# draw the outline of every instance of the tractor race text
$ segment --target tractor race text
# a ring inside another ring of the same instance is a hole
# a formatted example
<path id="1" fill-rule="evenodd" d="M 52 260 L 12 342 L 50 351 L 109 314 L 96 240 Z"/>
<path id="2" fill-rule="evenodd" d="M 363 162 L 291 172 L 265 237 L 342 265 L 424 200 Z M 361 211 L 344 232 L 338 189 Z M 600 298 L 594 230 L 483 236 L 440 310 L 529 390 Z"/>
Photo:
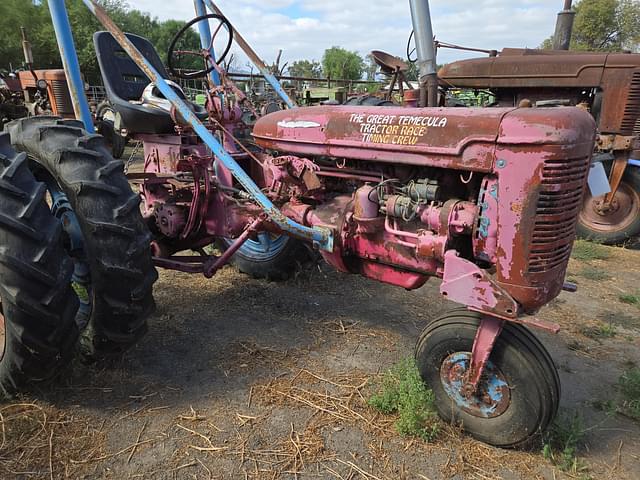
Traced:
<path id="1" fill-rule="evenodd" d="M 425 135 L 428 128 L 444 128 L 447 124 L 447 118 L 435 116 L 391 115 L 374 114 L 368 115 L 355 113 L 350 115 L 349 122 L 355 124 L 359 125 L 359 130 L 362 135 L 362 141 L 366 143 L 374 143 L 398 145 L 415 145 L 421 137 Z"/>

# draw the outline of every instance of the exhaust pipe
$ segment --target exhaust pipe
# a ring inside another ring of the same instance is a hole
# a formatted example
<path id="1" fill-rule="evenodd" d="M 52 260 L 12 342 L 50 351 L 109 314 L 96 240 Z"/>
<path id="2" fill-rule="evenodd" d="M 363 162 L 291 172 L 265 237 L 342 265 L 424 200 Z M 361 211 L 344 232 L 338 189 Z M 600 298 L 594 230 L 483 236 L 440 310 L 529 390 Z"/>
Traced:
<path id="1" fill-rule="evenodd" d="M 33 58 L 33 54 L 31 45 L 27 37 L 26 31 L 24 27 L 20 27 L 22 39 L 22 44 L 25 63 L 26 68 L 30 72 L 34 79 L 37 88 L 38 82 L 38 78 L 34 70 L 33 65 L 34 61 Z"/>
<path id="2" fill-rule="evenodd" d="M 569 50 L 575 14 L 575 11 L 572 10 L 572 0 L 565 0 L 564 5 L 564 9 L 558 13 L 554 36 L 553 37 L 553 50 Z"/>
<path id="3" fill-rule="evenodd" d="M 420 107 L 429 106 L 437 106 L 438 100 L 438 81 L 436 67 L 436 56 L 433 38 L 433 34 L 429 4 L 428 0 L 409 0 L 416 45 L 417 63 L 419 70 L 420 95 L 419 104 Z"/>

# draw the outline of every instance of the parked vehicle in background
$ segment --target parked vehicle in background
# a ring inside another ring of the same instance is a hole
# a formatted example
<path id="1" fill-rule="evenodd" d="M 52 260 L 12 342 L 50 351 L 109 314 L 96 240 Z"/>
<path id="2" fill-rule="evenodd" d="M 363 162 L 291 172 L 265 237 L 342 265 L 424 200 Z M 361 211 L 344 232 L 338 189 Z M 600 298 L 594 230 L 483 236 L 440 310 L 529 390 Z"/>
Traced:
<path id="1" fill-rule="evenodd" d="M 4 123 L 12 120 L 30 116 L 54 116 L 66 119 L 75 119 L 74 111 L 70 93 L 64 69 L 56 69 L 34 70 L 33 65 L 33 57 L 30 43 L 27 39 L 25 31 L 22 27 L 23 45 L 26 69 L 17 72 L 5 79 L 0 79 L 0 132 Z M 127 141 L 115 127 L 115 115 L 108 101 L 103 101 L 98 104 L 92 104 L 91 109 L 94 117 L 97 133 L 103 135 L 111 149 L 114 158 L 121 158 Z"/>
<path id="2" fill-rule="evenodd" d="M 640 54 L 569 51 L 574 12 L 571 8 L 571 1 L 566 0 L 563 10 L 559 13 L 553 45 L 554 50 L 541 50 L 506 48 L 500 52 L 490 51 L 488 57 L 456 61 L 442 67 L 438 73 L 441 86 L 447 91 L 458 89 L 470 89 L 492 93 L 496 99 L 490 106 L 503 107 L 529 106 L 536 107 L 563 106 L 577 106 L 590 112 L 599 127 L 593 164 L 601 163 L 609 176 L 609 192 L 602 195 L 586 194 L 580 215 L 577 230 L 579 236 L 607 244 L 621 244 L 640 233 Z"/>
<path id="3" fill-rule="evenodd" d="M 0 131 L 2 131 L 4 124 L 12 120 L 26 116 L 28 113 L 24 104 L 19 82 L 14 73 L 5 75 L 0 74 Z"/>

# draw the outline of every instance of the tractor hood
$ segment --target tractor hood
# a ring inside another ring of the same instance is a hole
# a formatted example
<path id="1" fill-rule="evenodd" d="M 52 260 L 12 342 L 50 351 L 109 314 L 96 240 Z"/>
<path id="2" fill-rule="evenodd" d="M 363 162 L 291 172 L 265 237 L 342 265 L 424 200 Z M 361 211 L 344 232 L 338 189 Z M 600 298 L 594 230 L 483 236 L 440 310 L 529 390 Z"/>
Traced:
<path id="1" fill-rule="evenodd" d="M 261 147 L 278 152 L 303 156 L 323 156 L 414 165 L 428 165 L 437 167 L 489 172 L 494 167 L 496 144 L 553 144 L 558 145 L 584 143 L 586 152 L 593 148 L 594 122 L 588 114 L 576 108 L 515 109 L 511 108 L 418 108 L 384 107 L 320 106 L 279 111 L 265 116 L 258 120 L 253 131 L 256 142 Z"/>
<path id="2" fill-rule="evenodd" d="M 456 61 L 443 66 L 438 73 L 442 85 L 451 88 L 487 88 L 580 87 L 600 87 L 605 69 L 612 69 L 621 74 L 626 70 L 632 71 L 640 66 L 640 54 L 556 51 L 521 49 L 505 49 L 496 57 L 487 57 Z"/>

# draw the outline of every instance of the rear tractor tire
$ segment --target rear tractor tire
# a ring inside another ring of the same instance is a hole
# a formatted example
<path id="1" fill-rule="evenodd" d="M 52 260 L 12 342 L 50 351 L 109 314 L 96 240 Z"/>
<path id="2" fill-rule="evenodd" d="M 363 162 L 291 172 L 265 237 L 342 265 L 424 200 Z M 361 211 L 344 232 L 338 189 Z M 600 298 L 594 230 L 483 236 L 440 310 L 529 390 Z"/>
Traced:
<path id="1" fill-rule="evenodd" d="M 45 185 L 36 181 L 29 169 L 27 155 L 16 153 L 11 147 L 9 134 L 0 134 L 0 299 L 1 303 L 0 322 L 0 397 L 7 398 L 36 382 L 50 379 L 64 366 L 71 357 L 78 335 L 75 319 L 78 308 L 78 300 L 71 286 L 73 263 L 63 248 L 63 233 L 61 224 L 50 212 L 45 200 Z"/>
<path id="2" fill-rule="evenodd" d="M 254 278 L 260 279 L 264 278 L 276 281 L 284 281 L 291 277 L 298 267 L 309 259 L 309 252 L 303 243 L 298 240 L 285 235 L 272 235 L 266 232 L 258 233 L 256 238 L 247 240 L 233 256 L 230 263 L 236 266 L 238 270 Z M 226 249 L 233 241 L 229 239 L 224 239 L 221 246 Z"/>
<path id="3" fill-rule="evenodd" d="M 147 330 L 146 319 L 155 309 L 152 290 L 157 274 L 152 262 L 150 247 L 151 235 L 142 219 L 139 207 L 139 196 L 133 192 L 124 174 L 122 161 L 113 159 L 101 136 L 87 133 L 80 122 L 52 117 L 33 117 L 12 122 L 6 127 L 15 148 L 28 154 L 32 161 L 32 169 L 36 177 L 44 181 L 51 197 L 52 210 L 62 223 L 67 235 L 67 247 L 74 262 L 74 287 L 81 301 L 78 322 L 83 330 L 80 345 L 82 355 L 91 359 L 122 352 L 135 343 Z"/>
<path id="4" fill-rule="evenodd" d="M 587 192 L 578 220 L 577 233 L 579 237 L 607 245 L 619 245 L 640 234 L 640 168 L 635 166 L 628 166 L 611 205 L 610 209 L 604 212 L 598 207 L 603 197 L 594 198 Z"/>
<path id="5" fill-rule="evenodd" d="M 556 415 L 560 397 L 560 384 L 558 374 L 551 358 L 538 339 L 525 327 L 510 322 L 506 322 L 487 363 L 477 391 L 470 397 L 465 395 L 462 390 L 464 375 L 469 366 L 473 343 L 480 321 L 480 315 L 465 309 L 456 309 L 438 318 L 426 327 L 417 342 L 415 354 L 417 366 L 423 379 L 433 390 L 439 414 L 443 420 L 461 425 L 466 432 L 480 441 L 503 448 L 514 448 L 528 446 L 546 430 Z"/>

